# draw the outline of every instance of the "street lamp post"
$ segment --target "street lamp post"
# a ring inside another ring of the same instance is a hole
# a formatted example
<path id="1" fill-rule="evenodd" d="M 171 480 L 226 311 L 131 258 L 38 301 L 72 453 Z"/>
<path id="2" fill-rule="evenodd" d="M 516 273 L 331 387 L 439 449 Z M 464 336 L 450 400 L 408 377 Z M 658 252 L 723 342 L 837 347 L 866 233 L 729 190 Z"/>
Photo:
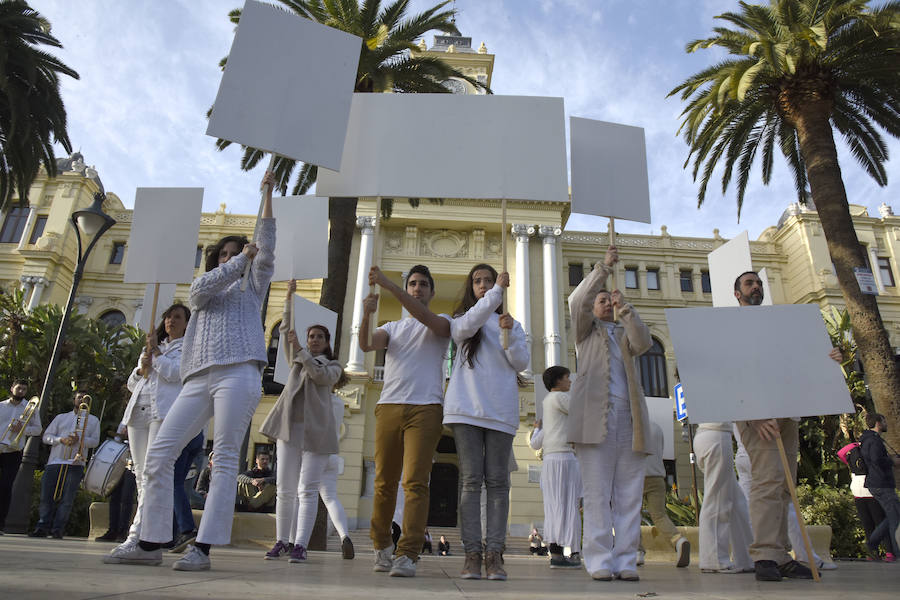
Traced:
<path id="1" fill-rule="evenodd" d="M 48 400 L 51 394 L 52 384 L 58 364 L 61 345 L 65 337 L 77 289 L 83 274 L 88 257 L 102 235 L 115 224 L 117 221 L 102 211 L 102 205 L 106 198 L 103 193 L 97 192 L 90 207 L 86 209 L 73 212 L 70 222 L 74 228 L 77 242 L 78 256 L 68 300 L 60 323 L 55 343 L 53 348 L 40 398 L 39 406 L 42 423 L 46 423 Z M 30 518 L 31 495 L 34 472 L 38 462 L 39 448 L 41 441 L 41 436 L 30 436 L 25 446 L 22 461 L 13 486 L 10 506 L 4 529 L 9 533 L 25 533 L 28 529 Z M 89 242 L 85 250 L 83 245 L 82 230 Z"/>

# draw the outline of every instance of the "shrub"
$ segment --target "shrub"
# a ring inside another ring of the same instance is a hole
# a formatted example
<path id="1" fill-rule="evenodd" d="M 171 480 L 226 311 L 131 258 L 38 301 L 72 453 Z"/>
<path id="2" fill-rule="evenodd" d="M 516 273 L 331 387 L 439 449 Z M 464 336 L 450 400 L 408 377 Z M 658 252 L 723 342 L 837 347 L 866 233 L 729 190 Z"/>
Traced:
<path id="1" fill-rule="evenodd" d="M 831 553 L 834 557 L 855 558 L 865 556 L 864 547 L 865 534 L 860 524 L 856 510 L 853 495 L 848 488 L 834 488 L 822 485 L 815 487 L 805 484 L 797 486 L 797 492 L 803 518 L 808 525 L 827 525 L 832 527 Z"/>

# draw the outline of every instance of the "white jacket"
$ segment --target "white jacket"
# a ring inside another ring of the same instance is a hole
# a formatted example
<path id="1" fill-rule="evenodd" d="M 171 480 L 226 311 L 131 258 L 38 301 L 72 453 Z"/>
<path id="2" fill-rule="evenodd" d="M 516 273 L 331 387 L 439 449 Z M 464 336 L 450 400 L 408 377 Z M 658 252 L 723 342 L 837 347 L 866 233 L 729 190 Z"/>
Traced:
<path id="1" fill-rule="evenodd" d="M 444 424 L 462 423 L 515 435 L 519 425 L 519 399 L 517 373 L 527 367 L 530 357 L 530 353 L 522 326 L 516 321 L 509 331 L 508 350 L 503 349 L 499 315 L 494 312 L 502 303 L 503 289 L 499 286 L 494 286 L 466 313 L 453 319 L 451 323 L 451 335 L 457 347 L 453 370 L 444 401 Z M 465 363 L 462 348 L 463 342 L 474 334 L 482 328 L 482 339 L 472 367 Z"/>
<path id="2" fill-rule="evenodd" d="M 133 393 L 126 407 L 121 421 L 120 428 L 127 425 L 141 393 L 148 392 L 151 399 L 151 415 L 154 420 L 163 420 L 182 389 L 180 369 L 184 337 L 170 341 L 166 340 L 158 346 L 162 354 L 152 357 L 150 377 L 146 378 L 139 374 L 140 361 L 145 356 L 146 350 L 142 352 L 136 368 L 131 373 L 127 382 L 127 387 Z"/>

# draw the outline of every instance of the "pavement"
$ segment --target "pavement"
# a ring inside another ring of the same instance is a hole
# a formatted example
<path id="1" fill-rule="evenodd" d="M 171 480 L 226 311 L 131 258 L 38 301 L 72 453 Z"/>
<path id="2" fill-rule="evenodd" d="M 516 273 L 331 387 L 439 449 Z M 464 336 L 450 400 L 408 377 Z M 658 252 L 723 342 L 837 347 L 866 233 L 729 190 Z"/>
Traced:
<path id="1" fill-rule="evenodd" d="M 262 549 L 212 548 L 212 571 L 195 573 L 175 572 L 170 567 L 178 555 L 165 554 L 163 566 L 102 565 L 100 558 L 114 546 L 78 538 L 60 540 L 38 539 L 8 534 L 0 537 L 0 597 L 18 600 L 62 598 L 66 600 L 107 599 L 183 599 L 206 598 L 245 600 L 297 598 L 334 599 L 357 598 L 404 600 L 480 599 L 511 600 L 574 598 L 745 599 L 800 599 L 897 598 L 900 581 L 900 564 L 838 561 L 839 570 L 824 572 L 822 582 L 787 580 L 777 583 L 756 582 L 752 574 L 733 575 L 701 574 L 696 566 L 678 570 L 670 563 L 650 563 L 640 568 L 641 582 L 595 582 L 582 570 L 550 570 L 546 559 L 531 557 L 508 557 L 505 566 L 510 578 L 505 582 L 458 579 L 463 557 L 422 557 L 416 578 L 391 578 L 385 573 L 372 573 L 372 555 L 360 552 L 354 560 L 343 560 L 337 552 L 310 552 L 307 564 L 290 564 L 286 560 L 264 561 Z"/>

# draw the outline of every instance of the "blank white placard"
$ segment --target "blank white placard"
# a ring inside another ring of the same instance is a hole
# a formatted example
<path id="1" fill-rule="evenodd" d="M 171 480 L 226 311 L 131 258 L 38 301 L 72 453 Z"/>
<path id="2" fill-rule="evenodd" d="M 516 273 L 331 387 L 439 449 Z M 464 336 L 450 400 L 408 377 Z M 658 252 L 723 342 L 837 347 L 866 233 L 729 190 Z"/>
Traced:
<path id="1" fill-rule="evenodd" d="M 815 305 L 779 305 L 725 308 L 666 309 L 665 312 L 683 386 L 687 410 L 693 423 L 716 422 L 838 414 L 854 411 L 839 365 L 827 356 L 832 348 L 819 308 Z"/>
<path id="2" fill-rule="evenodd" d="M 647 163 L 644 132 L 643 128 L 570 116 L 570 136 L 572 183 L 572 212 L 616 218 L 647 223 L 651 222 Z"/>
<path id="3" fill-rule="evenodd" d="M 273 214 L 278 224 L 278 235 L 276 239 L 274 273 L 271 281 L 288 281 L 292 279 L 314 279 L 327 277 L 328 233 L 328 199 L 314 196 L 289 196 L 287 197 L 273 197 Z"/>
<path id="4" fill-rule="evenodd" d="M 176 284 L 161 284 L 159 291 L 157 303 L 156 318 L 156 323 L 151 323 L 152 313 L 153 309 L 152 305 L 153 301 L 155 284 L 147 284 L 138 321 L 135 325 L 145 332 L 155 328 L 159 323 L 162 315 L 168 307 L 172 305 L 176 289 Z"/>
<path id="5" fill-rule="evenodd" d="M 763 268 L 758 271 L 758 274 L 762 282 L 763 293 L 764 295 L 762 305 L 769 306 L 774 304 L 772 296 L 770 284 L 766 268 Z"/>
<path id="6" fill-rule="evenodd" d="M 661 458 L 665 460 L 675 460 L 674 439 L 674 408 L 672 398 L 649 397 L 645 397 L 651 422 L 656 423 L 661 429 L 663 433 L 663 455 Z"/>
<path id="7" fill-rule="evenodd" d="M 306 331 L 309 326 L 319 324 L 326 326 L 331 334 L 331 342 L 333 346 L 337 321 L 337 313 L 295 294 L 294 298 L 294 324 L 301 346 L 306 347 Z M 290 373 L 290 367 L 286 354 L 287 340 L 286 335 L 283 339 L 279 339 L 275 371 L 273 377 L 277 383 L 286 384 Z"/>
<path id="8" fill-rule="evenodd" d="M 718 248 L 709 253 L 708 260 L 713 307 L 736 307 L 740 305 L 734 295 L 734 280 L 741 274 L 747 271 L 753 270 L 749 242 L 748 232 L 744 231 Z"/>
<path id="9" fill-rule="evenodd" d="M 339 168 L 362 41 L 359 37 L 314 22 L 270 5 L 248 0 L 244 6 L 206 131 L 208 135 L 268 151 L 286 157 L 335 169 Z"/>
<path id="10" fill-rule="evenodd" d="M 188 283 L 193 279 L 202 208 L 203 188 L 137 188 L 125 263 L 124 283 Z"/>
<path id="11" fill-rule="evenodd" d="M 316 193 L 321 196 L 372 196 L 432 198 L 509 199 L 568 202 L 563 100 L 558 98 L 482 95 L 432 94 L 354 94 L 340 173 L 319 169 Z"/>

